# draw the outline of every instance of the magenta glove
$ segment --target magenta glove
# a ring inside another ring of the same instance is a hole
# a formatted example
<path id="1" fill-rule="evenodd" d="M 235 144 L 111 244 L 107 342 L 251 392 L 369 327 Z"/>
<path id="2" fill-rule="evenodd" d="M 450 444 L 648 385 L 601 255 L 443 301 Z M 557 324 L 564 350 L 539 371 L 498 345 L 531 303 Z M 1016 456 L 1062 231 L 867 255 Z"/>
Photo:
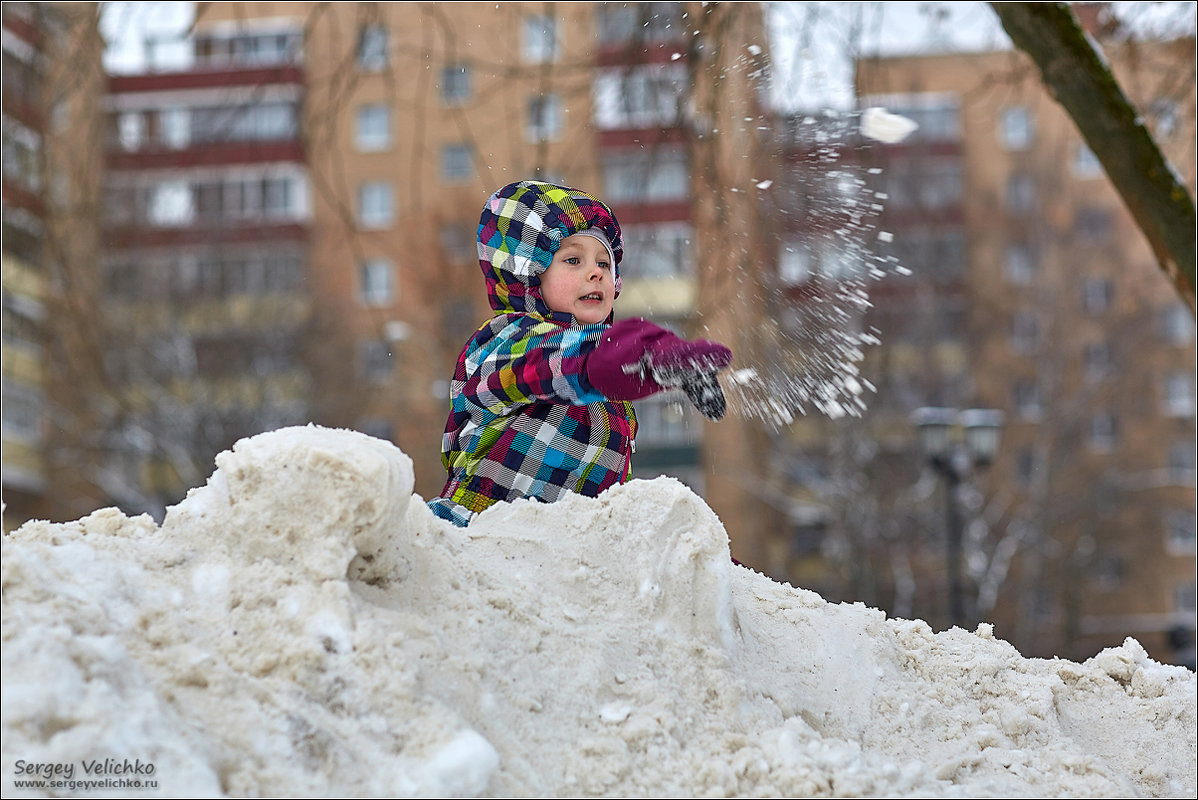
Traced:
<path id="1" fill-rule="evenodd" d="M 681 387 L 695 407 L 708 418 L 721 419 L 727 406 L 716 378 L 716 373 L 731 362 L 732 352 L 724 346 L 708 340 L 685 340 L 662 328 L 640 318 L 621 320 L 609 328 L 587 359 L 586 374 L 593 387 L 609 398 L 620 400 L 637 400 L 669 387 Z"/>

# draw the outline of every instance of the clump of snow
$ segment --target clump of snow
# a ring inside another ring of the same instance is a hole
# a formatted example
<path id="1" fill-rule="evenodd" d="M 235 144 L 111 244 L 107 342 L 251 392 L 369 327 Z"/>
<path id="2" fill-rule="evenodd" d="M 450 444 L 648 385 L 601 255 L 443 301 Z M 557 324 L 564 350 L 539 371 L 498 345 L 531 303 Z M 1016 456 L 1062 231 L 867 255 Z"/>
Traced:
<path id="1" fill-rule="evenodd" d="M 1195 789 L 1195 677 L 1187 671 L 1154 663 L 1133 639 L 1084 663 L 1025 659 L 987 627 L 934 634 L 924 622 L 895 620 L 861 605 L 836 605 L 731 563 L 725 529 L 704 502 L 672 478 L 631 482 L 594 499 L 573 496 L 551 506 L 529 501 L 494 506 L 463 530 L 435 518 L 413 492 L 412 462 L 393 446 L 353 432 L 308 427 L 281 430 L 242 441 L 220 457 L 213 477 L 169 512 L 162 526 L 108 509 L 69 524 L 29 523 L 3 541 L 3 777 L 6 795 L 53 793 L 13 788 L 18 764 L 71 764 L 112 757 L 153 763 L 158 795 L 649 796 L 885 795 L 890 796 L 1193 796 Z"/>
<path id="2" fill-rule="evenodd" d="M 886 143 L 896 143 L 903 140 L 918 128 L 918 124 L 907 118 L 890 112 L 885 109 L 877 107 L 871 107 L 863 110 L 861 114 L 861 134 L 869 138 Z"/>

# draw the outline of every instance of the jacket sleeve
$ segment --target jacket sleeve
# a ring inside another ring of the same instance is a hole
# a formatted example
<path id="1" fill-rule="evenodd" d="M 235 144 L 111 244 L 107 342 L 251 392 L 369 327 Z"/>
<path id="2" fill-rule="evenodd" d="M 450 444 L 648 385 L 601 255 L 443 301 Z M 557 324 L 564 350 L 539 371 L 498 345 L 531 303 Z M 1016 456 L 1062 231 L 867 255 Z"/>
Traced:
<path id="1" fill-rule="evenodd" d="M 478 410 L 497 416 L 507 415 L 515 408 L 540 401 L 583 405 L 607 400 L 590 384 L 585 375 L 585 359 L 595 347 L 607 326 L 602 324 L 568 328 L 525 315 L 514 315 L 509 323 L 489 336 L 476 336 L 473 346 L 460 362 L 462 372 L 454 382 L 453 403 L 455 410 L 468 412 Z"/>

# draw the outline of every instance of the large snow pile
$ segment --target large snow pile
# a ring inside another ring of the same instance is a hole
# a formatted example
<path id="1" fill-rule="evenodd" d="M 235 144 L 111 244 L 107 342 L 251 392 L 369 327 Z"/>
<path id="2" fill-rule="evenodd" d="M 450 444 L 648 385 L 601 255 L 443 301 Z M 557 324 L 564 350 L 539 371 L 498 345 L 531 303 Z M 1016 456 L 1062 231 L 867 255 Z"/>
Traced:
<path id="1" fill-rule="evenodd" d="M 701 500 L 672 479 L 633 482 L 594 500 L 574 497 L 553 505 L 524 502 L 495 506 L 464 530 L 436 520 L 413 494 L 412 462 L 393 446 L 356 433 L 307 427 L 249 438 L 219 457 L 214 477 L 169 512 L 162 526 L 107 509 L 70 524 L 30 523 L 5 539 L 3 549 L 3 776 L 5 793 L 79 795 L 79 789 L 21 790 L 14 783 L 37 768 L 82 780 L 96 763 L 152 765 L 158 793 L 167 795 L 686 796 L 853 795 L 1194 796 L 1196 679 L 1187 670 L 1155 664 L 1133 639 L 1082 664 L 1025 659 L 986 628 L 933 634 L 924 622 L 896 620 L 860 605 L 834 605 L 731 563 L 724 528 Z"/>

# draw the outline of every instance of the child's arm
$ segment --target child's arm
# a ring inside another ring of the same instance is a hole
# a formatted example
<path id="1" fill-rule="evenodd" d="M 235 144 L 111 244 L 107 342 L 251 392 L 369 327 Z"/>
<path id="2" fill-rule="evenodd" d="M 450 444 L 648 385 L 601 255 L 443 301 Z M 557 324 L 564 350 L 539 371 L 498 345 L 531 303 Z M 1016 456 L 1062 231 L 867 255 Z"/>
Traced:
<path id="1" fill-rule="evenodd" d="M 600 342 L 586 360 L 586 371 L 589 382 L 606 396 L 614 399 L 635 400 L 669 387 L 680 387 L 698 410 L 710 419 L 722 419 L 726 409 L 725 399 L 715 375 L 730 364 L 733 355 L 726 346 L 707 340 L 687 341 L 643 319 L 637 318 L 620 321 L 605 331 Z"/>
<path id="2" fill-rule="evenodd" d="M 586 361 L 607 328 L 603 325 L 566 328 L 523 315 L 514 315 L 488 337 L 474 340 L 476 345 L 459 366 L 461 390 L 455 386 L 454 405 L 472 407 L 500 417 L 514 408 L 538 401 L 574 404 L 588 404 L 608 399 L 584 378 Z"/>

